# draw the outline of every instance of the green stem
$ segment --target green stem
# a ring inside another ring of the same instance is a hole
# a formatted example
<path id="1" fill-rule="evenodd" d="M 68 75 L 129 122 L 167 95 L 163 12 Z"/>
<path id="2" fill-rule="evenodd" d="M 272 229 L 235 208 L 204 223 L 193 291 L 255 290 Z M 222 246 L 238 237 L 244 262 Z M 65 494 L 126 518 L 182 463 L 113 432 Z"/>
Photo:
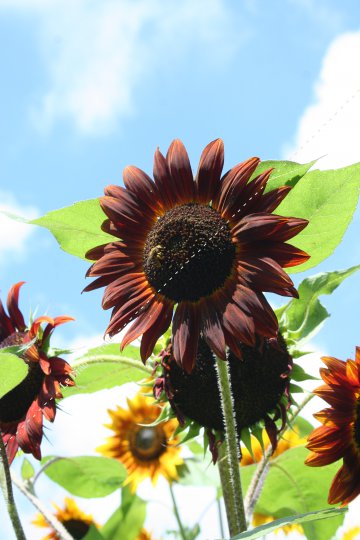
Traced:
<path id="1" fill-rule="evenodd" d="M 260 495 L 264 483 L 269 470 L 269 462 L 273 452 L 271 444 L 269 444 L 265 451 L 263 456 L 256 469 L 250 483 L 245 499 L 246 515 L 249 523 L 251 521 L 253 512 L 257 501 Z M 279 434 L 279 438 L 288 428 L 288 425 L 291 425 L 302 410 L 314 396 L 314 394 L 310 393 L 294 411 L 289 417 L 287 424 Z"/>
<path id="2" fill-rule="evenodd" d="M 60 540 L 75 540 L 65 528 L 63 524 L 55 517 L 55 515 L 48 511 L 42 503 L 31 490 L 12 473 L 11 475 L 13 482 L 18 488 L 26 497 L 41 514 L 42 514 L 46 521 L 56 534 L 56 538 Z"/>
<path id="3" fill-rule="evenodd" d="M 182 539 L 183 540 L 187 540 L 187 538 L 186 533 L 182 524 L 182 523 L 179 512 L 173 489 L 172 484 L 170 481 L 169 484 L 170 493 L 173 505 L 173 508 L 176 519 L 179 529 L 180 535 Z"/>
<path id="4" fill-rule="evenodd" d="M 20 521 L 15 502 L 13 494 L 11 477 L 10 470 L 5 447 L 2 437 L 0 432 L 0 464 L 2 468 L 2 471 L 0 471 L 0 482 L 7 508 L 13 527 L 17 540 L 26 540 L 26 538 Z"/>
<path id="5" fill-rule="evenodd" d="M 247 529 L 243 498 L 240 475 L 240 463 L 239 442 L 237 432 L 229 370 L 227 362 L 217 358 L 216 361 L 216 366 L 218 377 L 218 384 L 225 428 L 225 439 L 222 445 L 221 458 L 219 461 L 219 471 L 222 485 L 225 504 L 230 535 L 233 536 Z"/>
<path id="6" fill-rule="evenodd" d="M 82 359 L 75 361 L 71 366 L 75 372 L 80 370 L 84 368 L 89 364 L 96 363 L 119 363 L 123 365 L 128 365 L 131 367 L 135 367 L 142 370 L 147 374 L 151 374 L 153 370 L 150 366 L 146 365 L 139 361 L 128 357 L 118 355 L 110 354 L 104 354 L 100 355 L 88 356 Z"/>

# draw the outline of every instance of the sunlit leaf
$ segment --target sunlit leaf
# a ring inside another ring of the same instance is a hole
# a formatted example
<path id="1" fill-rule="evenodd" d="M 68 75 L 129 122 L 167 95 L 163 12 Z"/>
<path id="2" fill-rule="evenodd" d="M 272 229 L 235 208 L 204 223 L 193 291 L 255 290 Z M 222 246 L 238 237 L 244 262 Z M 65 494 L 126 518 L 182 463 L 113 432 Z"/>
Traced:
<path id="1" fill-rule="evenodd" d="M 332 508 L 325 509 L 303 514 L 299 514 L 279 519 L 270 523 L 263 525 L 252 530 L 241 533 L 231 538 L 231 540 L 255 540 L 259 538 L 263 538 L 268 534 L 273 532 L 283 526 L 295 524 L 310 525 L 310 522 L 314 523 L 319 521 L 337 517 L 343 520 L 346 509 Z M 312 540 L 312 537 L 307 536 L 308 540 Z"/>
<path id="2" fill-rule="evenodd" d="M 298 287 L 299 299 L 294 299 L 284 306 L 277 312 L 277 316 L 280 316 L 280 328 L 285 338 L 290 338 L 293 342 L 308 339 L 316 333 L 320 328 L 325 319 L 330 316 L 326 309 L 320 302 L 318 297 L 322 295 L 329 295 L 348 277 L 355 273 L 360 269 L 360 265 L 344 270 L 320 273 L 303 280 Z"/>
<path id="3" fill-rule="evenodd" d="M 139 351 L 138 347 L 128 346 L 121 354 L 119 344 L 109 344 L 91 349 L 83 356 L 72 363 L 72 367 L 74 368 L 76 385 L 72 387 L 63 387 L 62 392 L 64 397 L 85 393 L 92 393 L 104 389 L 112 388 L 130 382 L 136 382 L 150 375 L 151 369 L 144 365 L 139 359 Z"/>
<path id="4" fill-rule="evenodd" d="M 79 257 L 85 259 L 85 254 L 90 248 L 113 241 L 118 239 L 102 231 L 101 226 L 106 217 L 101 208 L 98 199 L 93 199 L 77 202 L 70 206 L 57 210 L 51 211 L 39 218 L 34 219 L 28 222 L 48 229 L 55 237 L 63 250 L 71 254 Z"/>
<path id="5" fill-rule="evenodd" d="M 331 254 L 340 242 L 351 220 L 356 207 L 359 196 L 360 178 L 360 163 L 336 170 L 316 170 L 308 172 L 296 185 L 276 210 L 276 214 L 309 219 L 309 224 L 294 240 L 294 244 L 310 254 L 311 258 L 305 263 L 288 269 L 289 272 L 301 272 L 317 265 Z"/>
<path id="6" fill-rule="evenodd" d="M 4 352 L 0 351 L 0 398 L 1 398 L 10 391 L 14 388 L 26 377 L 28 370 L 26 363 L 20 358 L 14 354 L 8 352 Z"/>
<path id="7" fill-rule="evenodd" d="M 257 176 L 266 170 L 272 168 L 274 169 L 267 183 L 266 192 L 285 185 L 294 187 L 298 182 L 308 171 L 314 164 L 316 160 L 306 164 L 301 164 L 290 161 L 280 161 L 270 160 L 261 162 L 256 169 L 252 177 L 253 178 Z"/>
<path id="8" fill-rule="evenodd" d="M 69 458 L 60 458 L 54 461 L 44 469 L 44 473 L 53 481 L 61 486 L 74 495 L 86 498 L 90 498 L 103 497 L 120 488 L 127 475 L 126 469 L 121 463 L 116 460 L 104 457 L 96 456 L 81 456 Z M 48 457 L 45 461 L 49 461 Z"/>
<path id="9" fill-rule="evenodd" d="M 128 488 L 122 488 L 122 495 L 121 506 L 112 515 L 102 528 L 101 533 L 106 540 L 133 539 L 135 540 L 141 529 L 144 523 L 146 514 L 146 503 Z"/>
<path id="10" fill-rule="evenodd" d="M 260 497 L 255 508 L 255 512 L 278 519 L 297 514 L 302 514 L 330 507 L 327 502 L 328 492 L 333 478 L 339 468 L 340 464 L 336 463 L 323 467 L 316 468 L 307 466 L 303 463 L 309 452 L 306 448 L 299 446 L 285 452 L 270 462 L 270 468 Z M 330 520 L 316 521 L 303 525 L 307 537 L 313 540 L 330 540 L 342 522 L 344 516 L 341 514 Z M 241 468 L 243 486 L 246 491 L 256 467 L 252 465 Z"/>
<path id="11" fill-rule="evenodd" d="M 35 471 L 33 466 L 27 458 L 24 458 L 23 461 L 21 468 L 21 475 L 23 480 L 28 480 L 34 476 Z"/>

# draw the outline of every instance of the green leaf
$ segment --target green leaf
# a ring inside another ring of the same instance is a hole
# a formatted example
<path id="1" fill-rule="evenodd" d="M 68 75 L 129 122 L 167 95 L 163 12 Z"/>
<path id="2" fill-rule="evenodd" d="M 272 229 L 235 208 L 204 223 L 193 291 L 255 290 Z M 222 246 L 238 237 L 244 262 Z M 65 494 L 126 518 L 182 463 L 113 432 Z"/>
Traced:
<path id="1" fill-rule="evenodd" d="M 310 259 L 304 264 L 288 269 L 289 272 L 301 272 L 317 265 L 331 254 L 340 242 L 351 220 L 356 207 L 359 196 L 360 178 L 360 163 L 355 164 L 341 169 L 323 171 L 317 170 L 308 172 L 303 178 L 291 191 L 275 212 L 280 215 L 309 219 L 309 225 L 299 234 L 294 238 L 294 244 L 311 255 Z"/>
<path id="2" fill-rule="evenodd" d="M 355 273 L 360 269 L 360 265 L 345 270 L 322 273 L 317 274 L 303 280 L 298 287 L 299 299 L 293 299 L 286 305 L 282 311 L 280 322 L 280 326 L 286 337 L 296 341 L 308 339 L 318 331 L 325 319 L 330 316 L 326 309 L 322 305 L 318 299 L 318 297 L 325 294 L 329 295 L 348 277 Z"/>
<path id="3" fill-rule="evenodd" d="M 82 536 L 82 540 L 105 540 L 103 535 L 100 532 L 97 527 L 93 524 L 92 524 L 89 529 L 87 533 L 83 538 Z"/>
<path id="4" fill-rule="evenodd" d="M 23 480 L 27 480 L 31 479 L 34 475 L 35 471 L 33 466 L 27 458 L 24 458 L 23 461 L 21 468 L 21 475 Z"/>
<path id="5" fill-rule="evenodd" d="M 308 171 L 311 167 L 315 164 L 316 160 L 306 164 L 301 164 L 290 161 L 276 161 L 273 160 L 269 161 L 262 161 L 259 165 L 252 176 L 254 178 L 266 170 L 270 168 L 274 169 L 268 181 L 265 192 L 284 186 L 290 186 L 294 187 L 298 182 Z"/>
<path id="6" fill-rule="evenodd" d="M 306 373 L 306 371 L 299 365 L 294 363 L 292 367 L 291 374 L 291 380 L 293 380 L 299 382 L 307 380 L 319 380 L 319 378 L 317 377 L 312 376 Z"/>
<path id="7" fill-rule="evenodd" d="M 90 249 L 96 246 L 114 241 L 120 240 L 102 231 L 101 226 L 106 217 L 99 204 L 99 199 L 92 199 L 78 202 L 70 206 L 57 210 L 52 211 L 39 218 L 33 219 L 27 223 L 38 225 L 48 229 L 54 235 L 60 246 L 63 250 L 71 254 L 79 257 L 85 259 L 85 253 Z"/>
<path id="8" fill-rule="evenodd" d="M 86 498 L 92 498 L 103 497 L 120 488 L 127 475 L 125 467 L 119 462 L 114 459 L 104 457 L 92 456 L 81 456 L 70 458 L 60 458 L 52 463 L 44 469 L 44 473 L 52 480 L 74 495 Z M 50 458 L 47 457 L 45 463 Z"/>
<path id="9" fill-rule="evenodd" d="M 340 466 L 338 462 L 327 466 L 317 468 L 306 466 L 304 462 L 309 453 L 307 449 L 299 446 L 285 452 L 270 462 L 270 469 L 260 497 L 255 508 L 255 512 L 278 519 L 286 517 L 290 515 L 308 513 L 329 507 L 327 502 L 328 492 L 333 478 Z M 315 540 L 329 540 L 343 521 L 343 515 L 339 515 L 333 519 L 304 524 L 304 529 L 308 539 Z M 247 489 L 256 466 L 253 465 L 241 468 L 243 486 Z"/>
<path id="10" fill-rule="evenodd" d="M 92 393 L 104 389 L 112 388 L 130 382 L 135 382 L 150 376 L 152 369 L 145 365 L 138 359 L 139 355 L 139 348 L 131 346 L 127 347 L 123 353 L 120 353 L 119 344 L 109 344 L 104 346 L 91 349 L 82 357 L 73 362 L 72 366 L 76 375 L 75 379 L 76 385 L 72 387 L 66 387 L 62 388 L 62 393 L 64 397 L 85 393 Z"/>
<path id="11" fill-rule="evenodd" d="M 273 532 L 280 527 L 293 524 L 305 524 L 311 522 L 337 517 L 344 518 L 344 514 L 348 510 L 344 508 L 328 508 L 303 514 L 298 514 L 293 516 L 282 518 L 249 531 L 244 532 L 231 538 L 231 540 L 254 540 L 265 537 L 269 533 Z"/>
<path id="12" fill-rule="evenodd" d="M 191 458 L 185 460 L 183 465 L 177 467 L 179 474 L 179 478 L 178 483 L 182 485 L 189 486 L 219 487 L 220 483 L 218 469 L 211 462 L 207 463 L 204 460 L 200 461 Z"/>
<path id="13" fill-rule="evenodd" d="M 137 537 L 144 523 L 146 515 L 146 503 L 139 497 L 131 492 L 129 488 L 123 488 L 121 506 L 116 510 L 105 524 L 101 530 L 101 532 L 105 540 L 135 540 Z"/>
<path id="14" fill-rule="evenodd" d="M 14 354 L 9 353 L 0 351 L 0 399 L 18 385 L 26 377 L 28 370 L 26 363 L 20 358 Z"/>

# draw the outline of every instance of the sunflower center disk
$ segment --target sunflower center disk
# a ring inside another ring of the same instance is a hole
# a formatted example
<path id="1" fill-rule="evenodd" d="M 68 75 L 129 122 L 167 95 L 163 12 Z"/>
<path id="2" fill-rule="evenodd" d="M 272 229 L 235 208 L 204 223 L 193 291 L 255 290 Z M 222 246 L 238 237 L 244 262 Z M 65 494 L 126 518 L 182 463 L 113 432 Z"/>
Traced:
<path id="1" fill-rule="evenodd" d="M 146 461 L 152 460 L 158 458 L 166 449 L 166 439 L 165 435 L 160 427 L 141 427 L 130 435 L 130 447 L 133 453 L 139 460 Z"/>
<path id="2" fill-rule="evenodd" d="M 144 250 L 144 272 L 149 282 L 156 291 L 176 302 L 187 300 L 196 301 L 209 295 L 222 286 L 231 273 L 235 259 L 235 246 L 232 242 L 229 224 L 212 208 L 201 204 L 190 203 L 173 208 L 158 220 L 148 235 Z"/>
<path id="3" fill-rule="evenodd" d="M 40 391 L 44 380 L 44 375 L 38 363 L 31 361 L 28 365 L 28 372 L 25 378 L 14 388 L 0 399 L 0 422 L 7 423 L 21 420 L 25 415 L 30 406 Z M 16 332 L 0 343 L 0 349 L 6 347 L 22 344 L 25 333 Z"/>
<path id="4" fill-rule="evenodd" d="M 70 534 L 75 540 L 81 540 L 85 537 L 88 532 L 90 527 L 89 524 L 88 524 L 83 521 L 79 519 L 70 519 L 63 522 L 64 527 Z"/>
<path id="5" fill-rule="evenodd" d="M 359 397 L 356 404 L 355 409 L 355 420 L 353 428 L 353 434 L 355 442 L 359 451 L 360 451 L 360 397 Z"/>

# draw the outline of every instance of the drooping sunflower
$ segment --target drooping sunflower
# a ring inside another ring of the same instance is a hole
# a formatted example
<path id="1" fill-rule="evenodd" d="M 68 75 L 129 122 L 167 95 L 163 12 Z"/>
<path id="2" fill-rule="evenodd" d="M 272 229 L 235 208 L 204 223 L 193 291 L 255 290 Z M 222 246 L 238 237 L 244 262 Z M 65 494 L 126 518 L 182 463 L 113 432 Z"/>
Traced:
<path id="1" fill-rule="evenodd" d="M 125 484 L 130 484 L 131 489 L 135 491 L 139 483 L 149 477 L 155 485 L 160 475 L 169 481 L 176 480 L 178 476 L 176 467 L 183 463 L 178 445 L 179 439 L 173 436 L 175 430 L 178 425 L 177 421 L 173 419 L 151 426 L 145 424 L 153 424 L 158 417 L 161 410 L 160 406 L 155 404 L 153 399 L 138 393 L 133 400 L 127 399 L 128 409 L 118 406 L 116 410 L 107 410 L 113 422 L 105 425 L 115 433 L 109 438 L 107 443 L 96 449 L 105 456 L 117 459 L 126 467 L 128 474 Z"/>
<path id="2" fill-rule="evenodd" d="M 232 351 L 228 351 L 227 360 L 229 364 L 235 416 L 239 441 L 243 429 L 251 429 L 264 425 L 274 451 L 277 447 L 278 430 L 283 428 L 286 418 L 286 412 L 291 403 L 289 389 L 292 359 L 287 350 L 285 342 L 280 335 L 277 340 L 261 339 L 253 348 L 238 341 L 237 346 L 241 351 L 241 361 Z M 160 372 L 154 383 L 153 389 L 155 397 L 160 400 L 168 401 L 180 424 L 186 426 L 188 420 L 193 421 L 206 429 L 214 462 L 217 458 L 217 435 L 224 432 L 224 423 L 218 386 L 215 355 L 205 341 L 200 339 L 194 368 L 191 373 L 186 373 L 176 362 L 171 344 L 160 354 L 161 359 L 158 365 Z M 280 428 L 275 425 L 278 419 L 282 420 Z"/>
<path id="3" fill-rule="evenodd" d="M 52 318 L 44 316 L 36 318 L 28 328 L 25 323 L 24 318 L 18 306 L 19 291 L 24 282 L 19 282 L 10 288 L 7 299 L 8 316 L 0 299 L 0 349 L 11 346 L 23 346 L 21 357 L 28 367 L 28 371 L 25 379 L 0 399 L 0 432 L 5 445 L 9 462 L 11 464 L 19 447 L 26 453 L 31 453 L 37 459 L 41 459 L 41 452 L 40 447 L 43 434 L 43 417 L 53 423 L 56 412 L 56 404 L 55 400 L 62 397 L 60 385 L 72 387 L 75 383 L 71 377 L 72 369 L 67 362 L 56 356 L 49 356 L 49 346 L 51 334 L 56 327 L 73 319 L 67 316 Z M 42 323 L 47 323 L 43 329 Z"/>
<path id="4" fill-rule="evenodd" d="M 304 463 L 310 466 L 324 466 L 343 458 L 343 464 L 333 479 L 328 498 L 329 504 L 339 504 L 346 505 L 356 498 L 360 493 L 360 347 L 356 347 L 355 361 L 350 359 L 345 362 L 333 357 L 321 357 L 327 368 L 320 368 L 320 374 L 325 384 L 316 389 L 314 393 L 326 401 L 330 406 L 315 414 L 315 418 L 320 421 L 323 425 L 315 429 L 308 438 L 307 448 L 312 451 Z"/>
<path id="5" fill-rule="evenodd" d="M 173 315 L 173 345 L 175 360 L 189 373 L 195 364 L 200 334 L 219 357 L 225 359 L 227 346 L 240 356 L 238 341 L 254 347 L 256 334 L 269 338 L 277 337 L 278 321 L 262 292 L 271 292 L 286 296 L 298 296 L 294 284 L 282 268 L 300 264 L 308 259 L 308 254 L 286 242 L 307 226 L 307 220 L 271 214 L 292 188 L 286 186 L 264 193 L 272 168 L 251 179 L 261 161 L 254 157 L 236 166 L 221 177 L 224 158 L 223 142 L 219 139 L 207 145 L 201 156 L 198 170 L 194 179 L 187 153 L 181 141 L 175 140 L 170 146 L 166 158 L 156 149 L 154 161 L 154 181 L 143 171 L 133 166 L 126 167 L 123 174 L 125 188 L 109 185 L 99 203 L 107 217 L 101 228 L 118 239 L 90 250 L 85 256 L 95 262 L 86 274 L 97 279 L 86 287 L 86 291 L 106 286 L 102 303 L 104 309 L 112 308 L 111 320 L 106 333 L 112 336 L 120 332 L 129 322 L 133 323 L 122 339 L 122 347 L 142 335 L 140 353 L 144 362 L 150 356 L 157 340 L 169 328 Z"/>
<path id="6" fill-rule="evenodd" d="M 74 499 L 65 496 L 64 504 L 64 509 L 53 503 L 56 510 L 54 514 L 58 521 L 63 524 L 64 527 L 75 540 L 82 540 L 87 534 L 91 526 L 99 527 L 92 515 L 86 514 L 80 510 Z M 44 528 L 52 528 L 45 519 L 42 514 L 38 514 L 32 522 L 36 526 Z M 42 540 L 59 540 L 59 536 L 53 528 L 50 533 L 45 536 Z"/>

